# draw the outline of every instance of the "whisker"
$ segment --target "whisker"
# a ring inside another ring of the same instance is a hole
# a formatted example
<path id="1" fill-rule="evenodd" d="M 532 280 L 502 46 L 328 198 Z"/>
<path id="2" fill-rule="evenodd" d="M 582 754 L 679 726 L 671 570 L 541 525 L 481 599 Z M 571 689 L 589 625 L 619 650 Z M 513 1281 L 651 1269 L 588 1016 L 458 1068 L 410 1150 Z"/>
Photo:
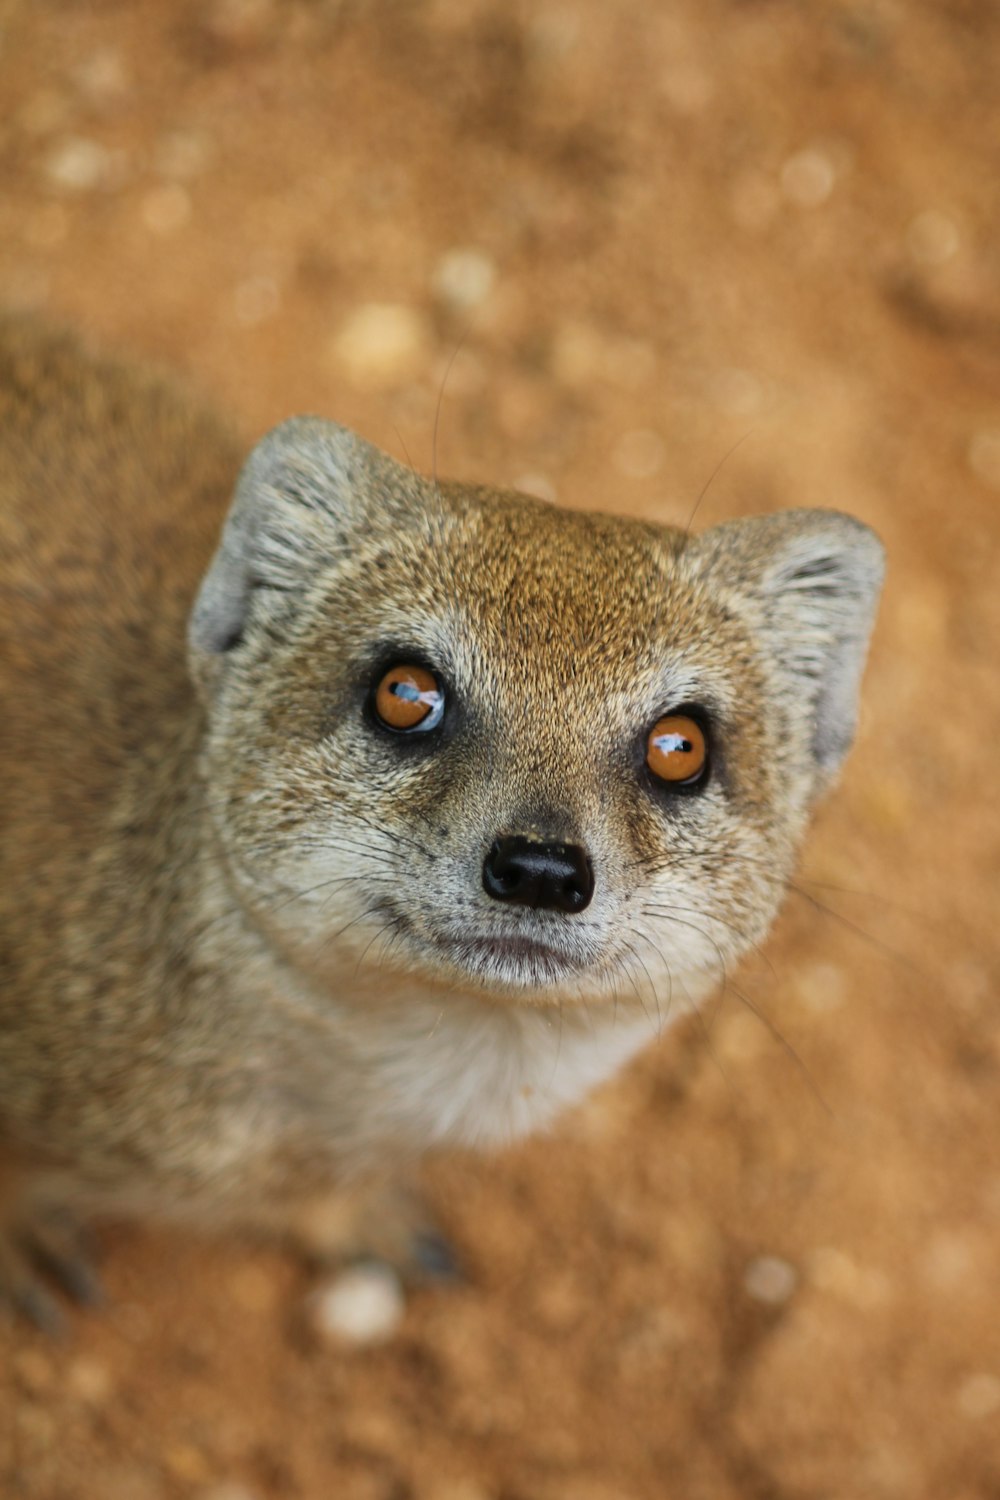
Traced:
<path id="1" fill-rule="evenodd" d="M 738 1093 L 726 1068 L 714 1045 L 710 1029 L 706 1025 L 700 1005 L 689 997 L 689 1007 L 694 1013 L 703 1039 L 710 1056 L 719 1072 L 732 1099 L 738 1099 Z"/>
<path id="2" fill-rule="evenodd" d="M 832 1120 L 837 1116 L 820 1089 L 808 1067 L 797 1050 L 763 1010 L 760 1005 L 735 985 L 731 985 L 733 991 L 765 1028 L 771 1036 L 781 1047 L 794 1063 L 822 1108 Z"/>
<path id="3" fill-rule="evenodd" d="M 788 888 L 816 910 L 830 918 L 855 935 L 868 943 L 885 956 L 892 959 L 923 980 L 928 981 L 931 976 L 910 958 L 885 941 L 809 893 L 791 881 Z"/>
<path id="4" fill-rule="evenodd" d="M 754 432 L 757 428 L 750 428 L 735 442 L 718 463 L 698 496 L 694 506 L 683 529 L 685 532 L 689 532 L 703 500 L 714 481 L 727 462 Z"/>

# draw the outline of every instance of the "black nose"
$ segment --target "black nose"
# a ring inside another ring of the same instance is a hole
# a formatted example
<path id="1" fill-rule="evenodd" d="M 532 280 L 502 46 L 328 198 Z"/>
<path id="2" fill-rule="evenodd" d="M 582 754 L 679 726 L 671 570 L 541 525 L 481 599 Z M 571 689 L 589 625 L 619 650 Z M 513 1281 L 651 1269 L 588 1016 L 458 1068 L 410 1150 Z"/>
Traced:
<path id="1" fill-rule="evenodd" d="M 570 913 L 580 912 L 589 904 L 594 892 L 594 880 L 591 862 L 585 850 L 579 845 L 543 842 L 516 835 L 497 838 L 487 855 L 483 867 L 483 884 L 486 891 L 494 899 Z"/>

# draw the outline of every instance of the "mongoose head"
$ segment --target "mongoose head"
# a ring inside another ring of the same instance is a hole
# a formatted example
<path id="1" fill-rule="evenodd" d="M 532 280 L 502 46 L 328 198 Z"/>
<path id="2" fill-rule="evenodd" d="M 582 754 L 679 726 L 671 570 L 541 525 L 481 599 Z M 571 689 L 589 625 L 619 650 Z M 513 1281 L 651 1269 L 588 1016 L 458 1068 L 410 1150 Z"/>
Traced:
<path id="1" fill-rule="evenodd" d="M 701 535 L 606 515 L 562 510 L 520 495 L 423 479 L 339 426 L 299 418 L 274 430 L 251 454 L 189 626 L 192 667 L 208 712 L 204 761 L 210 813 L 228 874 L 250 919 L 301 971 L 324 984 L 386 968 L 520 1002 L 624 997 L 649 981 L 665 996 L 713 973 L 760 939 L 776 912 L 811 808 L 837 768 L 853 737 L 859 683 L 882 576 L 882 547 L 865 525 L 833 511 L 799 511 L 722 525 Z"/>

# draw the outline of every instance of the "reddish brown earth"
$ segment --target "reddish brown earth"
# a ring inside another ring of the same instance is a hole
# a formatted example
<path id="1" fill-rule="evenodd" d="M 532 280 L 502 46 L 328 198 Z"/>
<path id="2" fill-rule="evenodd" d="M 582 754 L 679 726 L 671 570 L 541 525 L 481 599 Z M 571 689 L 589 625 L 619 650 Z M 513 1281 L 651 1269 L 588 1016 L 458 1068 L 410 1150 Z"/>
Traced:
<path id="1" fill-rule="evenodd" d="M 698 521 L 806 503 L 843 505 L 878 527 L 891 566 L 856 752 L 817 829 L 777 933 L 700 1022 L 666 1033 L 634 1068 L 549 1137 L 488 1162 L 450 1159 L 428 1173 L 430 1189 L 471 1271 L 465 1288 L 416 1296 L 390 1345 L 350 1352 L 306 1346 L 293 1331 L 304 1276 L 281 1256 L 130 1228 L 108 1235 L 109 1311 L 77 1316 L 64 1348 L 20 1329 L 0 1333 L 0 1492 L 5 1500 L 266 1500 L 995 1500 L 1000 1493 L 1000 1050 L 997 944 L 1000 540 L 1000 13 L 991 0 L 742 0 L 524 0 L 27 2 L 0 5 L 0 300 L 64 316 L 105 341 L 182 368 L 255 434 L 292 410 L 323 410 L 428 467 L 442 376 L 462 337 L 441 407 L 437 462 L 451 474 L 551 490 L 562 501 L 684 520 L 722 457 Z M 388 304 L 376 340 L 358 309 Z"/>

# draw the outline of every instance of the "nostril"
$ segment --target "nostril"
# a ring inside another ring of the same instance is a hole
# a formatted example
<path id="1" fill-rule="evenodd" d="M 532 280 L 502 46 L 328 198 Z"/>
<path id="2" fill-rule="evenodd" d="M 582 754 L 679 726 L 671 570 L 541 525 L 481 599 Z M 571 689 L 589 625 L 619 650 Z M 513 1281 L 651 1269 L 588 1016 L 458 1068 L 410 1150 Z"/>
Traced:
<path id="1" fill-rule="evenodd" d="M 592 864 L 585 850 L 577 845 L 547 843 L 517 835 L 497 838 L 483 862 L 483 887 L 492 898 L 571 914 L 583 910 L 589 903 L 593 895 L 594 881 Z"/>

